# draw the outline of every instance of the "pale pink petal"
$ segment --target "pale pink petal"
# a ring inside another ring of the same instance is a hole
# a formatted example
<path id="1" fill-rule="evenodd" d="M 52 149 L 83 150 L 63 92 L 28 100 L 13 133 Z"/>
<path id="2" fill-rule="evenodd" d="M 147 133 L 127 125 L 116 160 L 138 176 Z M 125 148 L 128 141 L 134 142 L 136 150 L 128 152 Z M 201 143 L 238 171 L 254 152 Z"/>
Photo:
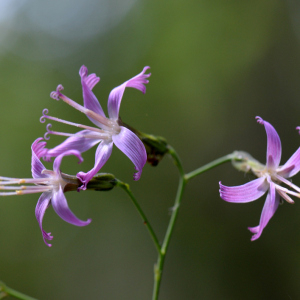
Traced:
<path id="1" fill-rule="evenodd" d="M 43 229 L 42 224 L 44 215 L 46 210 L 49 205 L 52 196 L 52 192 L 44 192 L 40 197 L 37 203 L 35 210 L 36 219 L 37 219 L 39 226 L 42 232 L 43 238 L 44 241 L 47 246 L 51 247 L 52 245 L 47 243 L 46 239 L 47 240 L 52 240 L 53 238 L 53 236 L 51 236 L 51 233 L 46 233 Z"/>
<path id="2" fill-rule="evenodd" d="M 277 173 L 282 176 L 286 178 L 289 178 L 295 175 L 299 172 L 300 168 L 300 146 L 297 150 L 285 164 L 279 168 L 278 167 Z"/>
<path id="3" fill-rule="evenodd" d="M 121 126 L 121 130 L 119 134 L 115 135 L 112 136 L 113 141 L 116 146 L 132 161 L 135 166 L 137 173 L 134 173 L 134 180 L 138 180 L 141 176 L 142 170 L 147 160 L 147 155 L 144 144 L 141 141 L 133 132 L 126 128 Z"/>
<path id="4" fill-rule="evenodd" d="M 58 191 L 54 192 L 52 198 L 51 203 L 55 212 L 65 221 L 73 225 L 80 226 L 85 226 L 91 223 L 91 219 L 86 220 L 88 221 L 83 221 L 77 218 L 73 213 L 68 206 L 68 204 L 62 189 L 61 186 Z"/>
<path id="5" fill-rule="evenodd" d="M 281 142 L 278 134 L 272 125 L 266 121 L 259 117 L 255 117 L 260 124 L 264 125 L 266 131 L 267 137 L 267 156 L 266 154 L 267 160 L 267 168 L 272 169 L 274 169 L 278 167 L 281 159 Z"/>
<path id="6" fill-rule="evenodd" d="M 112 142 L 101 142 L 98 147 L 96 151 L 95 158 L 95 165 L 88 173 L 80 172 L 77 174 L 77 178 L 81 181 L 83 185 L 79 189 L 85 190 L 89 181 L 94 177 L 107 161 L 109 158 L 112 152 L 113 144 Z"/>
<path id="7" fill-rule="evenodd" d="M 83 159 L 79 151 L 75 150 L 69 150 L 65 152 L 56 157 L 53 164 L 53 169 L 56 174 L 60 174 L 60 168 L 61 162 L 64 156 L 74 155 L 75 156 L 79 159 L 79 163 L 80 163 L 84 160 Z"/>
<path id="8" fill-rule="evenodd" d="M 146 92 L 146 88 L 145 84 L 149 82 L 146 78 L 150 77 L 151 73 L 147 74 L 144 73 L 151 67 L 146 66 L 141 73 L 132 78 L 125 82 L 121 85 L 113 89 L 110 94 L 108 100 L 108 113 L 110 118 L 117 120 L 119 116 L 119 114 L 120 104 L 126 87 L 129 87 L 137 89 L 143 92 L 144 93 Z"/>
<path id="9" fill-rule="evenodd" d="M 78 132 L 72 136 L 68 138 L 63 142 L 57 146 L 53 148 L 48 150 L 45 156 L 48 159 L 52 157 L 56 157 L 66 151 L 73 149 L 79 151 L 80 153 L 84 152 L 88 150 L 101 141 L 100 139 L 99 139 L 84 137 L 94 133 L 89 130 L 84 130 Z"/>
<path id="10" fill-rule="evenodd" d="M 31 147 L 32 151 L 31 166 L 32 177 L 35 178 L 44 178 L 48 177 L 47 175 L 43 174 L 42 173 L 43 170 L 45 170 L 45 168 L 43 164 L 41 163 L 40 158 L 45 155 L 45 154 L 47 151 L 47 149 L 45 149 L 46 142 L 42 142 L 43 138 L 37 138 L 33 143 Z"/>
<path id="11" fill-rule="evenodd" d="M 219 191 L 220 193 L 220 197 L 227 202 L 244 203 L 253 201 L 259 198 L 267 191 L 269 187 L 269 184 L 264 176 L 260 178 L 256 179 L 249 182 L 243 185 L 230 187 L 222 185 L 220 181 L 219 183 L 220 189 Z"/>
<path id="12" fill-rule="evenodd" d="M 82 66 L 79 72 L 81 79 L 82 88 L 84 104 L 84 107 L 91 110 L 100 115 L 104 117 L 105 117 L 104 111 L 103 110 L 99 102 L 96 97 L 92 91 L 92 89 L 97 82 L 96 83 L 98 77 L 93 77 L 94 73 L 88 76 L 88 71 L 86 67 Z M 101 127 L 101 123 L 92 118 L 88 116 L 88 117 L 96 126 Z M 99 78 L 98 82 L 101 79 Z"/>
<path id="13" fill-rule="evenodd" d="M 264 229 L 276 211 L 278 207 L 280 200 L 280 196 L 277 192 L 276 194 L 275 186 L 273 182 L 270 182 L 270 188 L 263 208 L 259 224 L 260 225 L 255 227 L 251 227 L 247 228 L 253 233 L 256 233 L 252 236 L 251 241 L 258 239 L 261 235 Z"/>

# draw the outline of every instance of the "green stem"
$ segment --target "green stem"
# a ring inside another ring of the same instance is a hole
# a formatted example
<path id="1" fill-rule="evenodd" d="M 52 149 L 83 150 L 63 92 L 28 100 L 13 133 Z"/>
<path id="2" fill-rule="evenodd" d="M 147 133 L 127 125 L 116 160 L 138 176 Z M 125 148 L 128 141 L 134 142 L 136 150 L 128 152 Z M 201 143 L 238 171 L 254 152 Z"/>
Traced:
<path id="1" fill-rule="evenodd" d="M 17 298 L 17 299 L 26 300 L 37 300 L 37 299 L 30 296 L 28 296 L 13 289 L 7 286 L 2 282 L 0 282 L 0 299 L 1 299 L 7 296 L 11 296 Z"/>
<path id="2" fill-rule="evenodd" d="M 119 186 L 128 194 L 139 213 L 144 223 L 147 228 L 150 235 L 153 241 L 158 252 L 159 254 L 161 251 L 161 247 L 159 243 L 158 239 L 154 231 L 145 214 L 140 206 L 132 193 L 128 184 L 124 183 L 117 179 L 117 185 Z"/>
<path id="3" fill-rule="evenodd" d="M 239 159 L 235 151 L 234 153 L 226 155 L 211 162 L 185 175 L 185 178 L 187 181 L 196 176 L 199 175 L 204 172 L 209 170 L 226 162 L 231 161 L 234 159 Z"/>
<path id="4" fill-rule="evenodd" d="M 178 214 L 179 208 L 181 204 L 182 196 L 187 182 L 192 178 L 219 165 L 232 160 L 235 159 L 237 160 L 240 159 L 235 152 L 215 160 L 189 173 L 185 174 L 180 160 L 175 150 L 169 145 L 169 149 L 168 153 L 172 156 L 174 162 L 178 169 L 180 174 L 179 183 L 176 196 L 174 205 L 172 211 L 172 213 L 165 236 L 159 254 L 157 262 L 154 268 L 154 283 L 152 300 L 157 300 L 158 298 L 165 258 L 173 231 Z"/>
<path id="5" fill-rule="evenodd" d="M 177 217 L 182 197 L 187 180 L 185 177 L 183 168 L 180 160 L 175 150 L 169 145 L 169 153 L 172 157 L 179 171 L 180 175 L 179 183 L 175 200 L 167 230 L 164 238 L 157 262 L 154 268 L 154 283 L 152 300 L 157 300 L 158 298 L 160 285 L 161 281 L 165 258 L 167 252 L 171 237 Z"/>

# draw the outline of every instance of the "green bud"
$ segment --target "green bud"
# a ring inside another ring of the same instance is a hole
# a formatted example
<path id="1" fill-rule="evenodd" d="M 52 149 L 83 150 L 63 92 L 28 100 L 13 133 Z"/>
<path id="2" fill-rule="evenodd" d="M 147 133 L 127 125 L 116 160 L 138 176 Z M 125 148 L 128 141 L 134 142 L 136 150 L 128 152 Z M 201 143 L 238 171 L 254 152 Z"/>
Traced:
<path id="1" fill-rule="evenodd" d="M 107 173 L 98 173 L 91 179 L 87 185 L 87 190 L 106 191 L 113 189 L 114 187 L 117 183 L 117 181 L 114 175 Z M 76 191 L 82 184 L 80 180 L 75 176 L 70 175 L 62 173 L 62 177 L 67 183 L 64 188 L 64 192 L 71 191 Z"/>
<path id="2" fill-rule="evenodd" d="M 235 153 L 234 151 L 234 156 L 232 160 L 232 163 L 235 168 L 240 171 L 247 173 L 252 173 L 257 176 L 257 172 L 262 170 L 266 167 L 265 166 L 252 157 L 249 153 L 242 151 L 236 151 Z"/>
<path id="3" fill-rule="evenodd" d="M 158 164 L 162 159 L 165 154 L 169 152 L 168 144 L 164 137 L 157 136 L 143 133 L 137 130 L 125 123 L 120 119 L 119 118 L 118 122 L 120 126 L 123 126 L 129 129 L 137 135 L 143 143 L 145 147 L 147 154 L 147 162 L 153 166 L 157 166 Z"/>

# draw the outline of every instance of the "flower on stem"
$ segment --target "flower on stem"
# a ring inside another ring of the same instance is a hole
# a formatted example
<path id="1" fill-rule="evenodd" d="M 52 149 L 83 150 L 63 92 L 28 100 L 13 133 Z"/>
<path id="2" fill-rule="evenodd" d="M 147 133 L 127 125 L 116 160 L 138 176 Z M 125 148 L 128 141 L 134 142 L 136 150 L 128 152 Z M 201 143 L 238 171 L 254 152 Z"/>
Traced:
<path id="1" fill-rule="evenodd" d="M 231 187 L 225 186 L 220 183 L 220 195 L 222 199 L 228 202 L 241 203 L 251 202 L 259 198 L 268 191 L 265 203 L 261 215 L 259 225 L 255 227 L 249 227 L 248 229 L 254 234 L 251 239 L 253 241 L 259 238 L 262 232 L 277 209 L 281 198 L 285 200 L 289 203 L 294 203 L 294 202 L 289 195 L 290 195 L 300 198 L 300 188 L 287 179 L 299 173 L 300 167 L 300 146 L 297 150 L 283 166 L 279 166 L 281 158 L 281 141 L 276 131 L 272 125 L 259 117 L 256 117 L 258 123 L 264 125 L 267 136 L 267 144 L 266 165 L 263 165 L 256 161 L 251 159 L 251 156 L 247 156 L 245 160 L 247 167 L 243 166 L 244 169 L 251 170 L 258 178 L 240 186 L 235 186 Z M 280 185 L 281 183 L 285 184 L 288 188 L 286 188 Z"/>
<path id="2" fill-rule="evenodd" d="M 64 194 L 64 189 L 68 183 L 62 176 L 60 169 L 61 162 L 63 157 L 69 155 L 74 155 L 82 162 L 82 158 L 80 152 L 73 150 L 69 150 L 56 157 L 53 164 L 53 170 L 47 170 L 39 159 L 47 153 L 47 149 L 45 148 L 46 142 L 42 141 L 42 137 L 34 141 L 31 148 L 32 150 L 32 159 L 31 164 L 32 178 L 24 179 L 4 177 L 0 177 L 0 190 L 5 190 L 4 192 L 0 192 L 0 196 L 16 195 L 20 195 L 36 193 L 42 193 L 35 208 L 35 214 L 43 236 L 44 242 L 50 247 L 46 240 L 52 240 L 53 238 L 50 233 L 44 232 L 42 225 L 43 218 L 46 210 L 49 206 L 51 204 L 56 213 L 65 221 L 76 226 L 87 226 L 92 220 L 83 221 L 77 218 L 68 207 L 68 204 Z M 21 185 L 23 184 L 32 184 L 30 185 Z"/>
<path id="3" fill-rule="evenodd" d="M 109 158 L 114 144 L 132 161 L 135 166 L 137 173 L 134 174 L 134 180 L 138 180 L 140 177 L 147 158 L 145 147 L 139 138 L 130 130 L 123 126 L 119 125 L 119 111 L 122 98 L 126 87 L 131 87 L 139 90 L 145 93 L 146 89 L 145 85 L 149 82 L 147 79 L 151 74 L 144 74 L 150 67 L 145 67 L 142 72 L 111 91 L 108 100 L 108 112 L 109 118 L 106 117 L 100 104 L 92 91 L 93 87 L 99 82 L 100 78 L 93 74 L 88 75 L 88 71 L 86 67 L 82 66 L 79 72 L 81 79 L 84 105 L 83 107 L 60 92 L 64 89 L 60 84 L 55 91 L 51 93 L 51 97 L 57 100 L 61 99 L 65 102 L 86 115 L 97 127 L 92 127 L 70 122 L 47 115 L 48 110 L 44 110 L 40 121 L 43 122 L 47 119 L 75 126 L 84 129 L 74 134 L 50 131 L 51 124 L 47 124 L 47 130 L 46 137 L 49 134 L 68 136 L 66 140 L 55 148 L 48 150 L 46 155 L 47 159 L 58 156 L 69 149 L 75 149 L 81 152 L 86 151 L 95 145 L 99 143 L 96 151 L 94 167 L 86 173 L 80 171 L 77 176 L 83 184 L 81 189 L 86 189 L 87 184 L 95 174 L 99 171 Z"/>

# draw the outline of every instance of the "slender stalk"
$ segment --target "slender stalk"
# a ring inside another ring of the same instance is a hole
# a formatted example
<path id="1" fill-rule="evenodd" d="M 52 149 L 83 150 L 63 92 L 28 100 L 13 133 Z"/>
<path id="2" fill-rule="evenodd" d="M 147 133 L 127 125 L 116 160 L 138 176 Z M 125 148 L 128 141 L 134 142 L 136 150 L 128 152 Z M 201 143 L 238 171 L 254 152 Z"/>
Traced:
<path id="1" fill-rule="evenodd" d="M 30 296 L 28 296 L 13 289 L 7 286 L 2 282 L 0 282 L 0 299 L 2 299 L 7 296 L 11 296 L 21 300 L 37 300 L 37 299 Z"/>
<path id="2" fill-rule="evenodd" d="M 156 265 L 154 267 L 154 284 L 153 291 L 152 300 L 158 300 L 160 286 L 164 264 L 165 258 L 167 252 L 171 237 L 177 217 L 181 201 L 185 186 L 187 182 L 181 162 L 175 150 L 171 146 L 167 146 L 169 147 L 169 154 L 172 156 L 173 160 L 179 171 L 180 175 L 179 183 L 176 196 L 169 223 L 167 229 L 158 258 Z"/>
<path id="3" fill-rule="evenodd" d="M 152 300 L 157 300 L 158 298 L 165 258 L 174 228 L 182 198 L 185 187 L 187 182 L 192 178 L 219 165 L 232 160 L 233 159 L 239 159 L 236 153 L 229 154 L 203 166 L 189 173 L 185 174 L 179 157 L 174 149 L 170 145 L 168 153 L 172 156 L 174 162 L 178 169 L 180 175 L 178 188 L 173 208 L 172 213 L 168 226 L 161 248 L 158 258 L 157 262 L 154 268 L 154 283 Z"/>
<path id="4" fill-rule="evenodd" d="M 234 159 L 239 159 L 235 151 L 234 153 L 226 155 L 211 162 L 185 175 L 185 178 L 187 181 L 196 176 L 199 175 L 204 172 L 209 170 L 226 162 L 231 161 Z"/>
<path id="5" fill-rule="evenodd" d="M 131 199 L 133 203 L 138 211 L 144 223 L 145 224 L 152 239 L 159 254 L 161 251 L 161 247 L 159 243 L 158 239 L 154 231 L 145 214 L 132 193 L 128 184 L 122 182 L 117 179 L 117 185 L 121 187 L 128 195 Z"/>

